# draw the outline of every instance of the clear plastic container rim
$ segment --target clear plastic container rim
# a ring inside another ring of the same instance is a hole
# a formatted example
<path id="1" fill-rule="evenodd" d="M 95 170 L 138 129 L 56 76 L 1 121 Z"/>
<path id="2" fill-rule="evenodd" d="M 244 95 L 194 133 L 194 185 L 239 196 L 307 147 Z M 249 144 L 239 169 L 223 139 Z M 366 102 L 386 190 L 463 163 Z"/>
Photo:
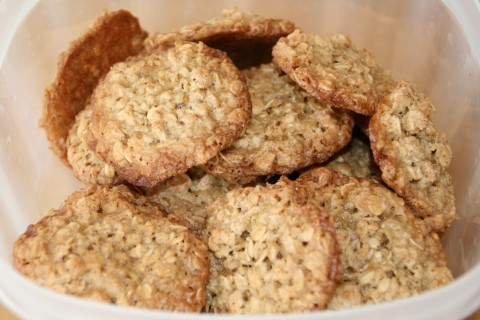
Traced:
<path id="1" fill-rule="evenodd" d="M 344 310 L 340 313 L 342 318 L 349 315 L 364 318 L 372 313 L 373 309 L 379 312 L 389 312 L 394 305 L 398 308 L 412 308 L 436 301 L 450 301 L 454 304 L 455 296 L 465 296 L 465 287 L 477 293 L 472 295 L 473 301 L 456 302 L 463 304 L 465 317 L 480 307 L 480 288 L 472 288 L 471 284 L 477 283 L 480 278 L 480 261 L 475 266 L 460 276 L 452 283 L 437 290 L 425 293 L 415 297 L 388 302 L 373 306 L 365 306 L 349 310 Z M 30 283 L 20 275 L 8 264 L 0 259 L 0 273 L 3 278 L 18 283 L 23 287 L 27 287 L 34 294 L 42 295 L 50 300 L 55 300 L 70 306 L 75 305 L 80 308 L 95 308 L 100 311 L 116 314 L 144 316 L 148 318 L 161 317 L 168 318 L 171 313 L 152 311 L 141 309 L 120 307 L 88 301 L 74 297 L 61 295 Z M 452 14 L 464 33 L 465 38 L 471 46 L 472 56 L 476 65 L 480 65 L 480 37 L 478 36 L 480 28 L 480 0 L 441 0 Z M 18 28 L 32 8 L 37 4 L 40 0 L 0 0 L 0 70 L 11 42 Z M 33 315 L 22 309 L 21 305 L 10 297 L 3 286 L 0 286 L 0 301 L 19 316 L 31 318 Z M 274 319 L 313 319 L 319 316 L 319 312 L 314 314 L 290 315 L 279 315 Z M 321 317 L 336 319 L 335 312 L 329 311 L 323 311 Z M 175 314 L 176 319 L 191 319 L 192 314 Z M 238 317 L 217 315 L 215 319 L 233 319 Z M 200 314 L 198 318 L 206 318 L 212 315 Z M 262 315 L 251 319 L 266 319 Z M 418 314 L 415 318 L 419 320 L 423 314 Z M 434 308 L 441 308 L 441 306 L 430 306 Z M 2 190 L 4 186 L 0 186 Z"/>

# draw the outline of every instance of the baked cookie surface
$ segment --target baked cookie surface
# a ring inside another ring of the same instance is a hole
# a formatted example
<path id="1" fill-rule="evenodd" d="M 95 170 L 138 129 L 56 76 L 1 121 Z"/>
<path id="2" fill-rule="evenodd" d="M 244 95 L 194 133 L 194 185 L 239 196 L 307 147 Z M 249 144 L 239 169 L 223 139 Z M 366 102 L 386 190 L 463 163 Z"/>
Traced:
<path id="1" fill-rule="evenodd" d="M 185 26 L 176 31 L 166 34 L 158 33 L 154 33 L 145 39 L 145 50 L 148 51 L 178 39 L 192 41 L 196 42 L 201 41 L 209 46 L 226 52 L 235 64 L 242 69 L 248 67 L 270 62 L 272 58 L 271 49 L 280 37 L 287 35 L 295 30 L 295 25 L 290 21 L 278 18 L 264 17 L 253 13 L 240 11 L 236 8 L 228 10 L 224 10 L 221 15 L 200 23 Z"/>
<path id="2" fill-rule="evenodd" d="M 345 176 L 327 168 L 318 168 L 304 173 L 295 181 L 297 189 L 304 192 L 303 196 L 306 201 L 327 210 L 333 218 L 336 237 L 341 253 L 343 274 L 332 298 L 328 304 L 328 309 L 340 309 L 392 300 L 413 295 L 445 285 L 453 280 L 444 255 L 438 235 L 429 231 L 424 221 L 414 216 L 412 212 L 396 194 L 372 180 Z"/>
<path id="3" fill-rule="evenodd" d="M 57 68 L 57 74 L 51 84 L 46 88 L 43 106 L 43 113 L 39 125 L 45 129 L 52 150 L 68 165 L 66 144 L 68 133 L 75 120 L 76 114 L 86 106 L 94 89 L 98 82 L 108 71 L 113 64 L 124 60 L 128 57 L 139 53 L 143 48 L 143 41 L 148 34 L 139 26 L 138 19 L 125 10 L 121 10 L 113 12 L 107 12 L 97 19 L 84 34 L 71 43 L 68 49 L 58 57 Z"/>
<path id="4" fill-rule="evenodd" d="M 95 154 L 88 144 L 91 127 L 91 118 L 92 112 L 89 105 L 85 109 L 79 112 L 76 117 L 75 121 L 69 132 L 66 144 L 67 150 L 67 159 L 76 177 L 81 181 L 86 184 L 114 185 L 122 182 L 122 180 L 116 173 L 112 165 L 106 163 Z"/>
<path id="5" fill-rule="evenodd" d="M 369 144 L 361 139 L 361 138 L 354 135 L 348 145 L 325 164 L 325 166 L 342 174 L 349 176 L 373 179 L 379 182 L 382 182 L 381 176 L 381 172 L 374 160 L 372 152 Z"/>
<path id="6" fill-rule="evenodd" d="M 206 226 L 203 237 L 211 253 L 211 275 L 207 288 L 206 310 L 210 312 L 253 313 L 271 313 L 302 312 L 324 308 L 332 293 L 340 271 L 337 249 L 332 228 L 332 221 L 327 213 L 311 205 L 298 205 L 294 202 L 295 192 L 291 184 L 281 181 L 274 185 L 250 187 L 234 190 L 218 198 L 208 209 Z"/>
<path id="7" fill-rule="evenodd" d="M 382 172 L 382 179 L 413 208 L 415 213 L 424 219 L 431 230 L 442 232 L 452 223 L 456 216 L 454 192 L 451 177 L 447 171 L 451 161 L 452 153 L 445 134 L 435 129 L 432 122 L 434 107 L 429 99 L 419 92 L 409 83 L 402 81 L 380 104 L 377 111 L 370 121 L 369 130 L 371 145 L 375 159 Z"/>
<path id="8" fill-rule="evenodd" d="M 216 200 L 219 196 L 224 194 L 231 190 L 242 186 L 230 183 L 220 178 L 215 177 L 207 173 L 197 177 L 191 177 L 187 174 L 181 174 L 168 179 L 147 192 L 147 197 L 150 201 L 161 204 L 168 214 L 173 214 L 186 221 L 192 231 L 200 235 L 204 227 L 207 207 Z"/>
<path id="9" fill-rule="evenodd" d="M 262 176 L 276 174 L 287 174 L 315 163 L 320 163 L 325 161 L 342 148 L 350 141 L 354 122 L 352 117 L 347 111 L 336 109 L 321 102 L 310 96 L 278 68 L 274 64 L 270 63 L 244 70 L 252 102 L 252 118 L 243 135 L 236 140 L 231 146 L 223 150 L 204 166 L 205 170 L 215 175 L 228 178 L 235 177 L 239 178 L 247 176 Z"/>
<path id="10" fill-rule="evenodd" d="M 356 50 L 349 37 L 341 34 L 313 35 L 296 30 L 286 37 L 280 39 L 273 49 L 273 59 L 282 69 L 286 73 L 310 94 L 318 99 L 323 100 L 339 108 L 345 108 L 364 115 L 372 115 L 379 101 L 394 85 L 394 81 L 386 71 L 378 64 L 370 53 L 365 50 Z"/>
<path id="11" fill-rule="evenodd" d="M 69 197 L 60 209 L 51 211 L 37 223 L 29 226 L 26 232 L 19 237 L 14 246 L 13 255 L 13 265 L 23 274 L 38 284 L 59 292 L 120 305 L 125 305 L 176 311 L 188 311 L 199 312 L 203 307 L 205 295 L 205 287 L 209 274 L 209 261 L 207 249 L 202 240 L 190 233 L 186 227 L 179 225 L 164 217 L 164 213 L 158 205 L 151 204 L 143 197 L 133 194 L 124 185 L 111 188 L 99 186 L 88 186 Z"/>
<path id="12" fill-rule="evenodd" d="M 167 47 L 163 47 L 149 55 L 134 57 L 126 61 L 115 65 L 97 87 L 92 97 L 92 132 L 95 139 L 94 149 L 105 161 L 113 166 L 118 175 L 134 185 L 150 187 L 174 175 L 186 172 L 189 168 L 205 163 L 222 149 L 230 145 L 242 132 L 251 116 L 251 103 L 244 77 L 223 52 L 208 47 L 201 43 L 179 41 Z"/>

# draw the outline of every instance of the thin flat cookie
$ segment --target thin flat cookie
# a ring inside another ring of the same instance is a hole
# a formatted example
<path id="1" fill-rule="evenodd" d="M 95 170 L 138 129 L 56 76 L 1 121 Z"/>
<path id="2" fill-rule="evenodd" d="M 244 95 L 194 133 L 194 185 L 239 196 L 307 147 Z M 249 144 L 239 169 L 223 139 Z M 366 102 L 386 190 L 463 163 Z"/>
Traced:
<path id="1" fill-rule="evenodd" d="M 250 176 L 263 176 L 277 174 L 287 174 L 316 163 L 324 162 L 350 142 L 354 122 L 352 117 L 347 111 L 337 109 L 320 102 L 309 95 L 272 63 L 244 70 L 252 101 L 252 119 L 244 134 L 229 147 L 220 152 L 217 156 L 211 159 L 203 168 L 212 174 L 229 179 Z"/>
<path id="2" fill-rule="evenodd" d="M 259 186 L 233 190 L 217 199 L 208 209 L 207 223 L 203 235 L 211 254 L 211 275 L 207 288 L 206 310 L 212 312 L 249 313 L 273 313 L 302 312 L 323 309 L 330 298 L 340 271 L 337 249 L 330 216 L 324 211 L 310 205 L 299 205 L 295 203 L 295 191 L 290 182 L 281 181 L 274 185 Z"/>
<path id="3" fill-rule="evenodd" d="M 345 108 L 364 115 L 372 115 L 380 99 L 387 94 L 394 85 L 394 81 L 388 72 L 383 69 L 375 60 L 371 54 L 365 50 L 356 50 L 349 37 L 341 34 L 313 35 L 296 30 L 286 37 L 280 39 L 273 49 L 273 59 L 282 69 L 286 73 L 304 89 L 319 100 L 323 100 L 337 107 Z"/>
<path id="4" fill-rule="evenodd" d="M 43 114 L 39 125 L 45 129 L 52 151 L 56 154 L 68 165 L 66 143 L 68 133 L 75 120 L 76 114 L 85 108 L 95 87 L 100 79 L 105 75 L 114 63 L 125 60 L 127 57 L 138 54 L 143 48 L 143 41 L 147 34 L 139 25 L 138 19 L 125 10 L 121 10 L 113 12 L 107 12 L 97 19 L 84 34 L 71 43 L 67 51 L 61 53 L 58 59 L 57 73 L 52 83 L 46 88 L 43 105 Z"/>
<path id="5" fill-rule="evenodd" d="M 200 234 L 204 228 L 207 207 L 217 199 L 221 195 L 241 186 L 237 184 L 232 184 L 220 178 L 215 177 L 207 173 L 197 177 L 191 177 L 186 174 L 181 174 L 168 179 L 147 192 L 147 196 L 150 201 L 161 204 L 168 214 L 173 214 L 186 221 L 190 229 L 197 234 Z"/>
<path id="6" fill-rule="evenodd" d="M 78 113 L 75 121 L 69 133 L 66 144 L 67 150 L 67 159 L 76 177 L 82 182 L 86 184 L 115 185 L 123 181 L 115 172 L 114 167 L 103 161 L 90 147 L 88 141 L 91 128 L 91 117 L 92 113 L 91 109 L 87 104 L 87 107 Z"/>
<path id="7" fill-rule="evenodd" d="M 201 41 L 209 46 L 226 52 L 235 64 L 241 69 L 269 62 L 273 59 L 271 53 L 272 48 L 279 38 L 287 35 L 295 30 L 295 25 L 290 21 L 278 18 L 263 17 L 259 15 L 248 12 L 243 12 L 235 8 L 228 10 L 224 10 L 221 15 L 200 23 L 183 27 L 178 30 L 167 34 L 155 33 L 145 39 L 145 45 L 146 51 L 152 50 L 169 42 L 180 39 L 197 42 Z"/>
<path id="8" fill-rule="evenodd" d="M 382 185 L 372 180 L 345 176 L 326 168 L 318 168 L 304 173 L 294 182 L 299 193 L 305 192 L 303 196 L 307 203 L 312 203 L 328 211 L 333 218 L 336 236 L 341 252 L 343 275 L 332 298 L 328 304 L 328 309 L 340 309 L 392 300 L 414 295 L 443 286 L 453 280 L 442 249 L 439 236 L 429 231 L 423 220 L 416 217 L 402 199 Z"/>
<path id="9" fill-rule="evenodd" d="M 209 275 L 209 259 L 206 245 L 185 227 L 177 224 L 165 217 L 161 207 L 148 202 L 146 198 L 133 194 L 124 186 L 111 187 L 89 186 L 72 194 L 59 210 L 53 210 L 35 224 L 28 227 L 27 231 L 18 238 L 13 247 L 13 265 L 25 276 L 38 284 L 59 292 L 114 304 L 166 310 L 199 312 L 203 308 L 205 297 L 205 288 Z"/>
<path id="10" fill-rule="evenodd" d="M 170 46 L 162 47 L 149 55 L 134 57 L 113 66 L 105 78 L 99 83 L 92 97 L 92 132 L 95 140 L 92 147 L 105 161 L 113 166 L 118 175 L 134 185 L 151 187 L 172 176 L 186 172 L 189 168 L 203 164 L 233 142 L 243 131 L 251 116 L 251 102 L 244 76 L 233 64 L 225 53 L 208 47 L 202 43 L 178 41 Z"/>
<path id="11" fill-rule="evenodd" d="M 451 177 L 447 171 L 451 161 L 452 155 L 445 133 L 435 130 L 432 121 L 434 107 L 429 99 L 414 89 L 410 84 L 402 81 L 380 104 L 377 111 L 370 121 L 369 132 L 374 157 L 382 172 L 382 179 L 414 209 L 414 213 L 423 218 L 431 230 L 443 233 L 456 217 L 454 192 Z"/>
<path id="12" fill-rule="evenodd" d="M 369 144 L 365 142 L 359 137 L 354 135 L 348 145 L 325 164 L 325 166 L 338 172 L 348 176 L 367 178 L 382 182 L 381 176 L 381 172 L 374 160 L 372 152 Z"/>

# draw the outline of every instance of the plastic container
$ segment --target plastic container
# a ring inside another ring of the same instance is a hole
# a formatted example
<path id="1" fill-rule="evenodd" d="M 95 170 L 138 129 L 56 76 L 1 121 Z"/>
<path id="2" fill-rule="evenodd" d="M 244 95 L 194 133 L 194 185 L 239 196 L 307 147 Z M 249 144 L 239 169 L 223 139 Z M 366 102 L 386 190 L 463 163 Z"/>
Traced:
<path id="1" fill-rule="evenodd" d="M 234 6 L 268 16 L 278 16 L 294 20 L 302 30 L 319 33 L 342 32 L 350 35 L 358 48 L 368 48 L 386 68 L 392 69 L 394 77 L 414 82 L 431 99 L 437 109 L 436 126 L 448 134 L 454 157 L 451 168 L 460 216 L 442 240 L 456 280 L 448 286 L 407 299 L 342 311 L 329 311 L 306 314 L 258 317 L 264 319 L 296 318 L 307 319 L 371 319 L 375 318 L 404 319 L 458 319 L 466 317 L 480 306 L 480 35 L 480 6 L 478 0 L 408 1 L 301 0 L 275 1 L 205 1 L 169 0 L 151 1 L 106 0 L 70 1 L 59 0 L 33 1 L 0 0 L 0 301 L 20 317 L 31 319 L 198 319 L 213 315 L 176 314 L 112 306 L 60 295 L 36 286 L 18 274 L 11 266 L 11 247 L 18 235 L 50 208 L 57 208 L 66 196 L 81 186 L 66 167 L 49 150 L 44 132 L 37 126 L 41 113 L 43 89 L 56 72 L 56 57 L 105 9 L 126 8 L 139 18 L 142 25 L 147 31 L 166 31 L 215 16 L 222 10 Z M 241 319 L 241 316 L 214 316 L 218 319 Z"/>

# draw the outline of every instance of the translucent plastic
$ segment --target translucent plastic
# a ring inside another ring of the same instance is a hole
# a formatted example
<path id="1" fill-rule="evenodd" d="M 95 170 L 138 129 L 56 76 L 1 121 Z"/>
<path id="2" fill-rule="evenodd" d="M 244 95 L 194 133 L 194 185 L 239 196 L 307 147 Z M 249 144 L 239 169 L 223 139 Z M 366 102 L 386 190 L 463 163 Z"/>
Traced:
<path id="1" fill-rule="evenodd" d="M 44 132 L 38 128 L 44 87 L 53 77 L 56 70 L 56 57 L 105 9 L 126 8 L 139 17 L 142 26 L 149 31 L 166 31 L 215 16 L 223 9 L 234 6 L 268 16 L 278 16 L 294 20 L 302 30 L 319 33 L 342 32 L 350 35 L 357 47 L 369 49 L 385 67 L 391 69 L 395 78 L 412 81 L 431 98 L 437 109 L 435 121 L 438 128 L 447 132 L 454 156 L 451 168 L 460 217 L 444 237 L 443 241 L 450 265 L 456 277 L 455 282 L 443 288 L 402 300 L 336 312 L 328 311 L 301 315 L 267 316 L 258 318 L 347 319 L 397 318 L 402 319 L 462 319 L 480 306 L 480 119 L 480 9 L 477 0 L 414 1 L 295 0 L 281 1 L 195 1 L 179 0 L 135 1 L 115 0 L 62 1 L 58 0 L 32 1 L 0 0 L 0 301 L 22 318 L 35 319 L 201 319 L 208 315 L 175 314 L 112 306 L 60 295 L 33 285 L 11 268 L 11 247 L 18 235 L 50 208 L 57 208 L 66 196 L 81 187 L 70 171 L 49 150 Z M 227 316 L 231 319 L 243 318 Z"/>

